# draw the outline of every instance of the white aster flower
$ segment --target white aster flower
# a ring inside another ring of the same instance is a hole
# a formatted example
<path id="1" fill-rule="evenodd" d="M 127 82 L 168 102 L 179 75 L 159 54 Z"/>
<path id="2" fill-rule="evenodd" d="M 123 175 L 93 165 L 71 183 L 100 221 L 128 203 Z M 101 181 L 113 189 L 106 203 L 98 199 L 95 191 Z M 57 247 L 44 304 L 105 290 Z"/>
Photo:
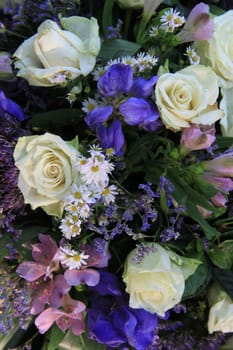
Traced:
<path id="1" fill-rule="evenodd" d="M 150 69 L 156 65 L 158 61 L 158 58 L 149 54 L 150 53 L 141 52 L 139 53 L 138 53 L 136 57 L 137 63 L 137 68 L 139 72 L 142 72 L 147 69 Z"/>
<path id="2" fill-rule="evenodd" d="M 115 185 L 111 185 L 107 187 L 102 191 L 102 198 L 104 199 L 104 203 L 108 205 L 109 204 L 113 202 L 115 202 L 115 197 L 118 193 L 117 188 Z"/>
<path id="3" fill-rule="evenodd" d="M 172 32 L 173 32 L 175 28 L 182 26 L 185 22 L 185 20 L 183 16 L 180 16 L 180 13 L 174 9 L 172 8 L 171 8 L 165 12 L 163 16 L 161 16 L 160 20 L 162 24 L 163 28 L 164 27 L 168 29 L 165 31 Z"/>
<path id="4" fill-rule="evenodd" d="M 114 59 L 110 59 L 107 63 L 105 67 L 105 71 L 110 67 L 115 64 L 121 63 L 121 57 L 118 57 Z"/>
<path id="5" fill-rule="evenodd" d="M 129 66 L 134 67 L 137 62 L 138 61 L 134 58 L 136 57 L 130 56 L 125 56 L 121 58 L 121 63 L 128 65 L 131 65 Z"/>
<path id="6" fill-rule="evenodd" d="M 79 215 L 66 215 L 61 221 L 61 223 L 59 227 L 65 238 L 69 240 L 73 237 L 80 235 L 81 231 L 81 226 L 82 222 L 78 216 Z"/>
<path id="7" fill-rule="evenodd" d="M 200 62 L 200 56 L 198 55 L 197 54 L 195 50 L 190 46 L 186 48 L 186 52 L 185 54 L 188 58 L 191 65 L 194 64 L 199 64 Z"/>
<path id="8" fill-rule="evenodd" d="M 105 67 L 99 67 L 97 68 L 92 72 L 93 78 L 95 81 L 98 81 L 101 76 L 105 73 L 106 69 Z"/>
<path id="9" fill-rule="evenodd" d="M 149 30 L 149 36 L 153 38 L 157 37 L 159 32 L 159 27 L 156 25 L 152 26 Z"/>
<path id="10" fill-rule="evenodd" d="M 107 183 L 108 185 L 109 179 L 108 174 L 113 170 L 113 166 L 107 161 L 97 157 L 90 157 L 85 164 L 84 163 L 80 169 L 80 171 L 83 180 L 87 185 L 94 184 L 98 187 L 105 187 Z"/>
<path id="11" fill-rule="evenodd" d="M 65 200 L 68 206 L 71 202 L 72 203 L 79 205 L 80 200 L 81 200 L 87 203 L 93 203 L 93 200 L 91 199 L 92 195 L 92 190 L 84 184 L 82 184 L 78 186 L 75 184 L 73 184 L 71 190 L 71 194 L 67 196 Z"/>
<path id="12" fill-rule="evenodd" d="M 92 98 L 87 98 L 89 99 L 85 99 L 82 103 L 82 107 L 81 110 L 86 113 L 88 113 L 92 111 L 94 109 L 99 106 L 98 101 L 96 101 L 96 100 Z"/>
<path id="13" fill-rule="evenodd" d="M 65 265 L 66 266 L 70 269 L 80 269 L 82 266 L 87 264 L 86 260 L 89 258 L 89 255 L 86 255 L 84 251 L 79 252 L 72 249 L 68 246 L 58 248 L 60 249 L 59 256 L 61 264 Z"/>

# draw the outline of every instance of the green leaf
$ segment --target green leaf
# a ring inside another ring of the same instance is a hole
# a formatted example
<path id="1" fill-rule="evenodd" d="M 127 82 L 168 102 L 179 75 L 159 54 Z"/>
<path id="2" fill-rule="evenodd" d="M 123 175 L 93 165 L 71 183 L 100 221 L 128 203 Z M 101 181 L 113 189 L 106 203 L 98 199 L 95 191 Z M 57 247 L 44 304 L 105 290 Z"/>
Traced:
<path id="1" fill-rule="evenodd" d="M 96 342 L 89 339 L 87 337 L 85 334 L 80 336 L 75 336 L 72 332 L 68 331 L 61 343 L 59 344 L 57 349 L 60 350 L 106 350 L 105 346 L 101 345 Z"/>
<path id="2" fill-rule="evenodd" d="M 104 3 L 103 13 L 102 18 L 102 29 L 105 37 L 107 37 L 108 33 L 108 27 L 113 25 L 112 18 L 112 14 L 114 2 L 114 0 L 106 0 Z"/>
<path id="3" fill-rule="evenodd" d="M 212 272 L 215 279 L 231 298 L 233 299 L 233 282 L 232 284 L 233 278 L 233 272 L 232 270 L 228 270 L 216 268 L 213 268 Z"/>
<path id="4" fill-rule="evenodd" d="M 216 144 L 222 149 L 226 149 L 232 146 L 233 144 L 233 137 L 220 136 L 220 135 L 216 137 Z"/>
<path id="5" fill-rule="evenodd" d="M 182 178 L 182 174 L 178 174 L 174 171 L 168 170 L 167 177 L 172 182 L 175 187 L 175 191 L 171 194 L 174 198 L 179 204 L 183 204 L 185 206 L 187 215 L 195 221 L 199 223 L 205 233 L 206 236 L 209 240 L 218 238 L 221 234 L 205 220 L 197 209 L 197 205 L 198 205 L 212 211 L 216 216 L 221 210 L 221 208 L 217 208 L 211 205 L 204 195 L 202 195 L 186 183 Z"/>
<path id="6" fill-rule="evenodd" d="M 211 4 L 209 5 L 210 7 L 210 13 L 214 15 L 220 15 L 224 13 L 225 11 L 225 10 L 215 5 Z"/>
<path id="7" fill-rule="evenodd" d="M 51 329 L 51 330 L 48 334 L 48 340 L 47 349 L 45 350 L 55 350 L 57 349 L 60 342 L 61 342 L 65 335 L 56 325 L 55 323 Z"/>
<path id="8" fill-rule="evenodd" d="M 73 109 L 69 108 L 71 109 L 64 109 L 54 110 L 47 112 L 35 114 L 32 116 L 31 123 L 32 128 L 37 128 L 52 131 L 53 131 L 55 127 L 56 129 L 61 128 L 65 126 L 75 125 L 79 124 L 80 120 L 80 115 L 81 113 L 79 109 Z"/>
<path id="9" fill-rule="evenodd" d="M 195 205 L 189 201 L 188 202 L 186 205 L 186 210 L 188 215 L 195 221 L 199 223 L 205 234 L 208 239 L 209 240 L 216 239 L 220 237 L 220 232 L 219 232 L 206 221 L 199 212 Z"/>
<path id="10" fill-rule="evenodd" d="M 129 41 L 120 39 L 116 39 L 114 40 L 104 41 L 101 48 L 99 55 L 100 58 L 108 60 L 113 59 L 117 57 L 129 56 L 133 56 L 140 48 L 141 46 L 138 44 L 134 42 Z"/>
<path id="11" fill-rule="evenodd" d="M 196 176 L 195 179 L 195 184 L 200 190 L 204 195 L 205 193 L 206 198 L 211 198 L 218 192 L 217 190 L 211 183 L 199 176 Z"/>
<path id="12" fill-rule="evenodd" d="M 231 269 L 233 264 L 233 240 L 227 240 L 223 242 L 218 246 L 214 248 L 209 250 L 208 253 L 209 256 L 214 265 L 215 265 L 220 268 L 225 269 Z"/>
<path id="13" fill-rule="evenodd" d="M 194 274 L 191 275 L 185 282 L 185 290 L 183 295 L 183 299 L 186 299 L 194 296 L 200 292 L 201 290 L 208 282 L 210 275 L 207 265 L 204 263 L 200 265 L 199 265 Z"/>

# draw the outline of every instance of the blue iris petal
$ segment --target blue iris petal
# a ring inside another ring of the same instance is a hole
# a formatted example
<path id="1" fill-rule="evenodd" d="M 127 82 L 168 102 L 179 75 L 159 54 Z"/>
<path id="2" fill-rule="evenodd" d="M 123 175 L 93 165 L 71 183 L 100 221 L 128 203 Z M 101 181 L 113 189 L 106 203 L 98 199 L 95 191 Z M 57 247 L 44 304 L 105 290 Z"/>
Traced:
<path id="1" fill-rule="evenodd" d="M 121 104 L 120 103 L 119 110 L 120 112 L 124 118 L 125 122 L 130 125 L 137 125 L 146 123 L 147 121 L 151 119 L 154 121 L 155 118 L 158 119 L 159 115 L 157 110 L 153 104 L 153 103 L 142 98 L 141 98 L 132 97 L 127 100 Z"/>
<path id="2" fill-rule="evenodd" d="M 120 64 L 114 64 L 107 69 L 107 70 L 100 78 L 97 85 L 99 91 L 103 96 L 108 97 L 113 97 L 117 96 L 120 92 L 127 93 L 129 92 L 133 84 L 133 70 L 131 66 L 119 63 Z"/>
<path id="3" fill-rule="evenodd" d="M 113 111 L 113 106 L 109 105 L 108 106 L 98 107 L 97 107 L 90 112 L 89 112 L 85 118 L 85 121 L 86 123 L 92 130 L 96 130 L 97 126 L 104 122 L 108 120 L 108 119 L 111 115 Z"/>
<path id="4" fill-rule="evenodd" d="M 124 135 L 122 129 L 122 125 L 120 121 L 115 119 L 109 127 L 105 127 L 104 125 L 99 125 L 97 128 L 96 133 L 102 147 L 105 148 L 110 148 L 114 149 L 116 155 L 121 155 L 122 153 L 122 148 L 124 144 Z"/>
<path id="5" fill-rule="evenodd" d="M 21 107 L 13 101 L 11 99 L 7 98 L 3 92 L 4 91 L 0 91 L 0 114 L 2 111 L 11 115 L 17 119 L 17 120 L 22 121 L 26 119 L 27 118 L 24 113 Z"/>
<path id="6" fill-rule="evenodd" d="M 153 76 L 153 77 L 149 79 L 145 79 L 142 77 L 136 77 L 134 80 L 133 85 L 130 92 L 134 97 L 147 98 L 151 96 L 153 92 L 154 86 L 158 79 L 158 76 Z"/>

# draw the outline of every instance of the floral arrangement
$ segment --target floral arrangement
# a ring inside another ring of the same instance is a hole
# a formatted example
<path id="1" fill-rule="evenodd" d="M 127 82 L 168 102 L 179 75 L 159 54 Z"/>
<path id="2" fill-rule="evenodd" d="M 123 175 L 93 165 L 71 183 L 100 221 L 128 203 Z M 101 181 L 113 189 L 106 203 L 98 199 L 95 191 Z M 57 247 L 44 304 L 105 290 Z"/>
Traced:
<path id="1" fill-rule="evenodd" d="M 126 0 L 79 1 L 75 0 L 7 0 L 0 3 L 0 242 L 0 349 L 85 350 L 99 349 L 138 350 L 232 350 L 233 316 L 233 113 L 233 40 L 233 5 L 231 1 Z"/>

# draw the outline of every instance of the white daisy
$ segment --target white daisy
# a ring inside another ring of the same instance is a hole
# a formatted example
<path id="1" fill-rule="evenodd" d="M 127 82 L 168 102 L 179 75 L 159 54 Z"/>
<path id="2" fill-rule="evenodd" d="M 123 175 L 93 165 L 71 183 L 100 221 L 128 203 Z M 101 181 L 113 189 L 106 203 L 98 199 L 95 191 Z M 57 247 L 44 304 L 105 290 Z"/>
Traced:
<path id="1" fill-rule="evenodd" d="M 176 10 L 172 8 L 168 9 L 170 10 L 165 11 L 164 15 L 161 16 L 160 20 L 162 24 L 162 28 L 163 27 L 168 29 L 165 31 L 172 32 L 173 32 L 175 28 L 182 26 L 185 22 L 185 20 L 183 16 L 180 16 L 180 13 Z"/>
<path id="2" fill-rule="evenodd" d="M 115 202 L 115 197 L 118 193 L 117 188 L 115 185 L 111 185 L 107 187 L 102 191 L 102 198 L 104 199 L 104 203 L 108 205 L 109 204 L 113 202 Z"/>
<path id="3" fill-rule="evenodd" d="M 61 264 L 62 264 L 66 266 L 70 269 L 80 269 L 83 265 L 87 265 L 87 264 L 86 260 L 90 257 L 83 251 L 79 252 L 72 249 L 69 246 L 59 247 L 60 252 L 59 253 L 59 257 Z"/>
<path id="4" fill-rule="evenodd" d="M 81 110 L 86 113 L 88 113 L 94 109 L 99 106 L 97 101 L 96 100 L 92 98 L 87 98 L 89 99 L 85 99 L 82 103 L 82 107 Z"/>
<path id="5" fill-rule="evenodd" d="M 99 152 L 89 158 L 84 161 L 86 162 L 79 162 L 78 165 L 78 169 L 81 173 L 83 182 L 87 185 L 89 185 L 94 184 L 95 186 L 103 188 L 104 187 L 108 184 L 109 180 L 108 174 L 114 169 L 113 164 L 112 164 L 107 160 L 103 156 L 103 154 Z"/>
<path id="6" fill-rule="evenodd" d="M 184 54 L 188 57 L 190 64 L 199 64 L 200 62 L 200 57 L 191 46 L 190 46 L 186 48 L 186 53 Z"/>
<path id="7" fill-rule="evenodd" d="M 69 240 L 73 237 L 80 235 L 81 231 L 81 226 L 82 222 L 79 217 L 78 215 L 66 215 L 61 221 L 61 223 L 59 227 L 65 238 Z"/>

